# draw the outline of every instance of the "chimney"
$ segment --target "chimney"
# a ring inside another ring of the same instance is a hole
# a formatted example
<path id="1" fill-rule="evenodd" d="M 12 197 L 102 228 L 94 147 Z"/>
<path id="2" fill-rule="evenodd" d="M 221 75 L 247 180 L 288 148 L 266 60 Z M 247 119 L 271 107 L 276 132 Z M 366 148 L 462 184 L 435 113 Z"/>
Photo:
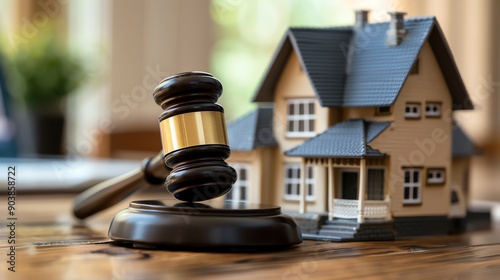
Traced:
<path id="1" fill-rule="evenodd" d="M 406 30 L 404 26 L 404 15 L 406 15 L 406 13 L 402 12 L 388 12 L 388 13 L 391 17 L 389 29 L 387 30 L 386 39 L 388 46 L 396 46 L 400 44 L 404 39 L 406 35 Z"/>
<path id="2" fill-rule="evenodd" d="M 368 20 L 368 15 L 369 11 L 367 10 L 355 10 L 355 28 L 362 28 L 367 24 Z"/>

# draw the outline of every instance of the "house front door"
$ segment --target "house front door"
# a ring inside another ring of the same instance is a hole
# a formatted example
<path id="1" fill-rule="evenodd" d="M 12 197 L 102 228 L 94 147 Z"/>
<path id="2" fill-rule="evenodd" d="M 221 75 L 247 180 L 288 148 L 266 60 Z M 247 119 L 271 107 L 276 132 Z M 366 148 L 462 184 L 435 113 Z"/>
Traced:
<path id="1" fill-rule="evenodd" d="M 357 191 L 358 189 L 358 172 L 354 171 L 343 171 L 342 174 L 342 180 L 341 184 L 342 188 L 342 199 L 351 199 L 355 200 L 358 199 Z"/>

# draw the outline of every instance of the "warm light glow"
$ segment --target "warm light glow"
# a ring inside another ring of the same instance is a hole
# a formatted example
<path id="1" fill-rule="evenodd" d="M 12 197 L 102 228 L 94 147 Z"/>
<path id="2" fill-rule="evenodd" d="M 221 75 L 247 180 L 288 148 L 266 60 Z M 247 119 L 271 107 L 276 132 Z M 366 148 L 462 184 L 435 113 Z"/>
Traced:
<path id="1" fill-rule="evenodd" d="M 231 0 L 213 0 L 211 7 L 211 15 L 214 21 L 218 26 L 218 41 L 213 48 L 212 57 L 212 71 L 221 81 L 224 85 L 226 94 L 222 96 L 221 103 L 225 106 L 227 119 L 234 119 L 246 113 L 255 106 L 251 101 L 265 71 L 271 62 L 273 53 L 289 26 L 322 26 L 326 27 L 352 24 L 354 20 L 354 14 L 351 7 L 344 1 L 337 0 L 333 1 L 319 0 L 301 1 L 279 0 L 268 1 L 260 0 L 251 1 Z"/>

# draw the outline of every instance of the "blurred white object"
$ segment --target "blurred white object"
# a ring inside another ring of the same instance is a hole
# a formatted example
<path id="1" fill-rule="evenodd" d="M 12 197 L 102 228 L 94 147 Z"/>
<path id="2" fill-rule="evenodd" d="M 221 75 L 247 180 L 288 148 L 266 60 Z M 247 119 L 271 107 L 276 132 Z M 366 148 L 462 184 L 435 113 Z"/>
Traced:
<path id="1" fill-rule="evenodd" d="M 36 159 L 26 159 L 0 158 L 0 164 L 2 172 L 0 182 L 0 193 L 5 193 L 7 189 L 7 170 L 9 166 L 15 166 L 15 173 L 16 189 L 17 193 L 30 193 L 59 192 L 63 193 L 74 192 L 80 192 L 100 182 L 123 174 L 140 166 L 141 161 L 121 160 L 103 160 L 95 159 L 71 158 L 69 155 L 68 158 L 52 159 L 48 158 Z"/>

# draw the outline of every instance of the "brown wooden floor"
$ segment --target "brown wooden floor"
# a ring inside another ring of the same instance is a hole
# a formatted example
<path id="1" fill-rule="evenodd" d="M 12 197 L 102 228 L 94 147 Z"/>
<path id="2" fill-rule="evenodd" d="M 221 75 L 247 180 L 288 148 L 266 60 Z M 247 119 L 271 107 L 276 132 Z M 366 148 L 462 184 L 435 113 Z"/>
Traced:
<path id="1" fill-rule="evenodd" d="M 136 249 L 116 246 L 106 236 L 107 228 L 114 213 L 125 207 L 126 203 L 111 209 L 81 224 L 71 218 L 71 196 L 18 196 L 16 255 L 16 273 L 7 270 L 8 232 L 5 226 L 0 229 L 0 279 L 225 279 L 345 279 L 362 278 L 387 279 L 500 279 L 500 226 L 489 231 L 473 232 L 462 235 L 432 237 L 386 242 L 331 243 L 308 241 L 293 249 L 279 252 L 237 253 L 186 252 Z M 5 225 L 7 211 L 0 207 L 0 218 Z M 1 197 L 0 205 L 6 205 L 5 197 Z"/>

